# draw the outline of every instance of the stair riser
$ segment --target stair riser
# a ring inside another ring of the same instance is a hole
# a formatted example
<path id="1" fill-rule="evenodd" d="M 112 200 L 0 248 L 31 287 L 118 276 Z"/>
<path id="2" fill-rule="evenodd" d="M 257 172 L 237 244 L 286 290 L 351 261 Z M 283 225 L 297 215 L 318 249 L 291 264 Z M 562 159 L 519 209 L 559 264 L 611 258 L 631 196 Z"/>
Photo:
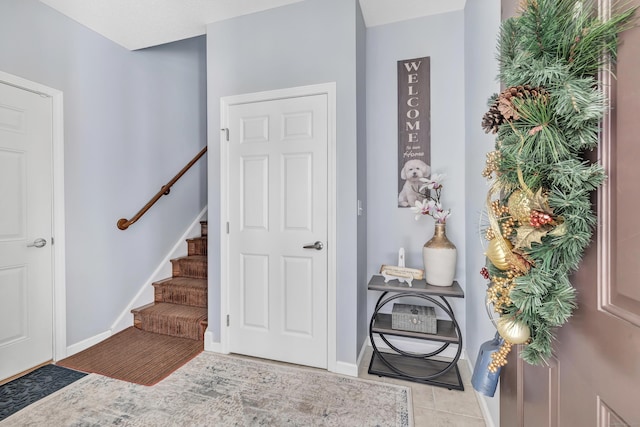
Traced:
<path id="1" fill-rule="evenodd" d="M 207 293 L 206 289 L 199 289 L 195 290 L 191 289 L 186 289 L 180 286 L 164 286 L 160 287 L 155 287 L 155 302 L 159 303 L 162 302 L 201 307 L 207 308 Z"/>
<path id="2" fill-rule="evenodd" d="M 188 245 L 188 256 L 197 255 L 207 255 L 207 239 L 194 239 L 187 241 Z"/>
<path id="3" fill-rule="evenodd" d="M 139 329 L 149 332 L 196 340 L 203 341 L 206 325 L 200 322 L 196 323 L 179 319 L 173 317 L 153 316 L 145 315 L 141 313 L 134 313 L 134 326 Z"/>
<path id="4" fill-rule="evenodd" d="M 173 277 L 186 277 L 206 279 L 207 277 L 207 262 L 205 261 L 194 260 L 184 259 L 179 259 L 177 260 L 172 260 L 172 269 Z"/>

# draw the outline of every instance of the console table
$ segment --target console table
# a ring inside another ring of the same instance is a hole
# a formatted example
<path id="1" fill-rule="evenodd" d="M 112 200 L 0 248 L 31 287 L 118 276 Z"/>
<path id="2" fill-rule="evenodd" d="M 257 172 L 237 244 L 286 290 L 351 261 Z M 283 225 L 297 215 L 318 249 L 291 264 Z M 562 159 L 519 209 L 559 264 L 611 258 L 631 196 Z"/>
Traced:
<path id="1" fill-rule="evenodd" d="M 464 390 L 457 363 L 462 351 L 462 337 L 460 329 L 447 298 L 464 298 L 464 292 L 456 281 L 450 287 L 441 287 L 429 285 L 423 280 L 414 280 L 411 287 L 394 279 L 385 284 L 383 276 L 375 275 L 369 280 L 368 291 L 383 291 L 377 302 L 370 321 L 369 335 L 373 349 L 373 353 L 368 372 L 373 375 L 384 376 L 444 387 L 450 389 Z M 437 332 L 433 334 L 392 329 L 392 315 L 379 312 L 388 303 L 404 297 L 421 298 L 442 309 L 451 320 L 437 320 Z M 396 336 L 438 342 L 442 345 L 431 353 L 421 354 L 405 351 L 389 342 L 386 336 Z M 433 359 L 451 344 L 457 344 L 457 352 L 453 359 Z M 378 335 L 395 353 L 380 352 L 375 343 L 374 334 Z"/>

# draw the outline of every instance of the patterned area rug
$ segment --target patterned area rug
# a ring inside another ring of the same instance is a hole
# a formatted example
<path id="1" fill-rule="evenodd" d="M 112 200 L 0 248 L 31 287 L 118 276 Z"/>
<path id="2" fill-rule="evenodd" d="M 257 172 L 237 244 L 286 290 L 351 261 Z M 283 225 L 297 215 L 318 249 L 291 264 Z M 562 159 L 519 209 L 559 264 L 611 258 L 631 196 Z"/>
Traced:
<path id="1" fill-rule="evenodd" d="M 53 365 L 46 365 L 21 377 L 0 386 L 0 420 L 1 420 L 29 405 L 87 375 L 86 374 L 61 367 Z"/>
<path id="2" fill-rule="evenodd" d="M 38 425 L 67 426 L 119 425 L 128 426 L 359 426 L 412 426 L 412 416 L 410 388 L 340 376 L 317 370 L 286 366 L 209 353 L 202 353 L 155 386 L 147 387 L 93 374 L 7 418 L 4 422 L 12 426 L 34 426 Z"/>

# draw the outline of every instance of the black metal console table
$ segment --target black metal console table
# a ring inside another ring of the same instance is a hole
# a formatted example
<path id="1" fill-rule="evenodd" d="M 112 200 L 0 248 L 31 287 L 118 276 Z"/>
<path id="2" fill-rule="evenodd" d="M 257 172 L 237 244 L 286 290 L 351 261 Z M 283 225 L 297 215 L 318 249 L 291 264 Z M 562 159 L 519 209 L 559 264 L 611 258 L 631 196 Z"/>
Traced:
<path id="1" fill-rule="evenodd" d="M 462 335 L 452 309 L 446 298 L 464 298 L 464 292 L 456 281 L 449 287 L 441 287 L 429 285 L 423 280 L 413 280 L 411 287 L 394 279 L 385 284 L 383 276 L 374 275 L 369 281 L 368 290 L 383 291 L 377 302 L 370 321 L 369 332 L 373 353 L 368 372 L 373 375 L 384 376 L 444 387 L 450 389 L 464 390 L 457 364 L 462 350 Z M 440 308 L 446 313 L 450 320 L 437 319 L 437 332 L 433 334 L 392 329 L 392 315 L 379 312 L 385 305 L 402 297 L 415 297 L 423 299 Z M 431 353 L 421 354 L 404 351 L 388 341 L 387 335 L 440 342 L 441 347 Z M 432 359 L 447 348 L 450 344 L 457 344 L 457 351 L 453 360 Z M 379 335 L 383 342 L 396 353 L 380 352 L 375 343 L 374 334 Z"/>

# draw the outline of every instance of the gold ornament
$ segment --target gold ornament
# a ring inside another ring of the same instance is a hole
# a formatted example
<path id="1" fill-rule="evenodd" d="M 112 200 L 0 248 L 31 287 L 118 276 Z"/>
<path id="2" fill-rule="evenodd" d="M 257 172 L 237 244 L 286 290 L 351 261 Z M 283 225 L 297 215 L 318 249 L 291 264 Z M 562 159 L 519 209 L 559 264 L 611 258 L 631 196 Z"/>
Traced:
<path id="1" fill-rule="evenodd" d="M 508 200 L 508 207 L 511 214 L 513 218 L 521 223 L 528 223 L 529 221 L 531 208 L 530 207 L 531 200 L 526 193 L 520 190 L 515 190 L 511 195 Z"/>
<path id="2" fill-rule="evenodd" d="M 510 261 L 512 257 L 511 250 L 513 246 L 510 241 L 497 236 L 489 242 L 486 253 L 485 254 L 494 266 L 499 269 L 505 271 L 510 269 Z"/>
<path id="3" fill-rule="evenodd" d="M 502 316 L 497 321 L 497 329 L 500 335 L 508 342 L 512 344 L 524 344 L 530 339 L 530 328 L 524 323 L 512 317 Z"/>

